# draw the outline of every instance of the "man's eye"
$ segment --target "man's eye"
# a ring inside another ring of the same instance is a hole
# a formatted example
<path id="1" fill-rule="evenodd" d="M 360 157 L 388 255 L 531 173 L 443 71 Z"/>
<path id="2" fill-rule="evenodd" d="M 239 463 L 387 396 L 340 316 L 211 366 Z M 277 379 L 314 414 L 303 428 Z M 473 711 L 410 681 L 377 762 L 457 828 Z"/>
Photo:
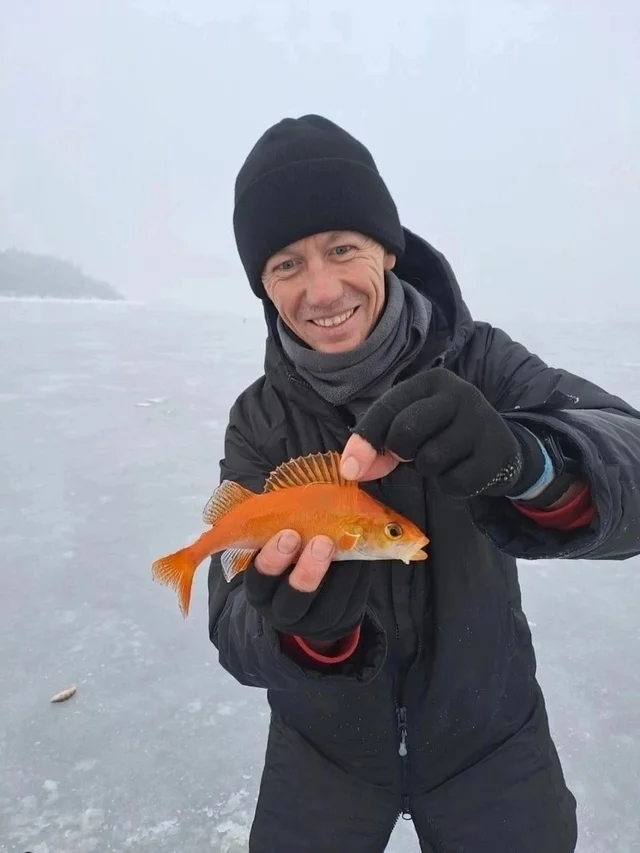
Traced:
<path id="1" fill-rule="evenodd" d="M 334 250 L 337 254 L 342 255 L 346 254 L 353 249 L 353 247 L 349 245 L 343 245 L 336 247 Z"/>
<path id="2" fill-rule="evenodd" d="M 282 262 L 278 265 L 278 269 L 284 271 L 288 271 L 292 269 L 294 265 L 295 262 L 293 260 L 289 259 Z"/>

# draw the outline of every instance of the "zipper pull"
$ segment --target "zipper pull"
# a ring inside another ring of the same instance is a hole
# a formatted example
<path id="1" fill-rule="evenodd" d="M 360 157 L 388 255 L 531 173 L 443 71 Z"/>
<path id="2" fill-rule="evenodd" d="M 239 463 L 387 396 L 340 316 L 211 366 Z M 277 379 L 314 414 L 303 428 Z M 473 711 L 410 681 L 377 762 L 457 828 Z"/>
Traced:
<path id="1" fill-rule="evenodd" d="M 403 820 L 412 820 L 412 816 L 411 812 L 409 798 L 406 794 L 403 798 L 403 806 L 401 814 Z"/>
<path id="2" fill-rule="evenodd" d="M 401 757 L 406 757 L 408 753 L 406 742 L 407 738 L 406 708 L 402 707 L 397 710 L 398 722 L 398 726 L 400 734 L 400 743 L 398 752 Z"/>
<path id="3" fill-rule="evenodd" d="M 406 742 L 406 732 L 402 732 L 401 739 L 398 752 L 401 757 L 405 757 L 408 753 Z"/>

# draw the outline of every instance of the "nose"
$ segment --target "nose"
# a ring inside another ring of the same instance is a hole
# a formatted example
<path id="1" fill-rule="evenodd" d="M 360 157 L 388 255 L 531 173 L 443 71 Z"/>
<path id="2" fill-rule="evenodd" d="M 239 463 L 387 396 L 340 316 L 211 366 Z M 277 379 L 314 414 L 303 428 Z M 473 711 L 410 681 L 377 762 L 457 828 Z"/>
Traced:
<path id="1" fill-rule="evenodd" d="M 328 306 L 334 303 L 340 299 L 343 291 L 342 284 L 337 276 L 323 264 L 314 264 L 308 266 L 305 293 L 307 304 L 315 306 Z"/>

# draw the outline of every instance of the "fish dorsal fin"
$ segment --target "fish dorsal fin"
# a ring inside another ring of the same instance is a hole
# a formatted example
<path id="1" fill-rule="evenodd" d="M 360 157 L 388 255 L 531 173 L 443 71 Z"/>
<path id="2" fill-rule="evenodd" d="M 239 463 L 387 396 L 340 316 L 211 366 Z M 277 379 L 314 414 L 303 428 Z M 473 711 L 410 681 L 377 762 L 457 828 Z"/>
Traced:
<path id="1" fill-rule="evenodd" d="M 234 481 L 224 480 L 220 484 L 216 489 L 207 503 L 203 511 L 202 518 L 205 523 L 213 526 L 218 520 L 244 501 L 255 496 L 255 494 Z"/>
<path id="2" fill-rule="evenodd" d="M 264 492 L 268 492 L 298 486 L 304 486 L 312 484 L 328 484 L 353 487 L 357 487 L 357 482 L 345 479 L 340 472 L 340 464 L 341 454 L 335 451 L 321 452 L 294 458 L 280 465 L 271 473 L 264 486 Z"/>

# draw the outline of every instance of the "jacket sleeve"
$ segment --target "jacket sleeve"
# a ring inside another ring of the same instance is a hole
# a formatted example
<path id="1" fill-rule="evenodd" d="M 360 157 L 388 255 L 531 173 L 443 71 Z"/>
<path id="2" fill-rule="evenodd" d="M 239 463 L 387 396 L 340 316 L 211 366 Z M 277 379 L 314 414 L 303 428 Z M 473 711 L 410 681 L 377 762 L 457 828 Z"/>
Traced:
<path id="1" fill-rule="evenodd" d="M 506 500 L 477 497 L 469 502 L 470 511 L 477 526 L 503 551 L 517 558 L 533 559 L 546 558 L 625 559 L 640 553 L 640 413 L 625 401 L 584 378 L 562 369 L 553 368 L 501 330 L 484 323 L 476 323 L 476 330 L 460 357 L 458 371 L 463 378 L 473 382 L 504 417 L 514 418 L 537 434 L 547 431 L 564 442 L 578 462 L 581 477 L 588 486 L 592 509 L 589 522 L 582 526 L 564 530 L 538 524 Z"/>
<path id="2" fill-rule="evenodd" d="M 228 584 L 222 573 L 220 553 L 211 558 L 208 577 L 209 605 L 209 637 L 218 652 L 220 665 L 239 682 L 248 686 L 273 689 L 298 689 L 306 683 L 316 681 L 335 682 L 339 689 L 355 682 L 367 683 L 376 675 L 386 654 L 386 638 L 373 613 L 367 613 L 360 629 L 357 647 L 346 648 L 332 661 L 324 656 L 305 653 L 296 638 L 280 635 L 245 599 L 242 572 Z M 232 479 L 254 492 L 262 492 L 264 482 L 274 466 L 267 461 L 257 448 L 249 426 L 237 403 L 232 410 L 225 437 L 225 454 L 220 463 L 220 479 Z"/>

